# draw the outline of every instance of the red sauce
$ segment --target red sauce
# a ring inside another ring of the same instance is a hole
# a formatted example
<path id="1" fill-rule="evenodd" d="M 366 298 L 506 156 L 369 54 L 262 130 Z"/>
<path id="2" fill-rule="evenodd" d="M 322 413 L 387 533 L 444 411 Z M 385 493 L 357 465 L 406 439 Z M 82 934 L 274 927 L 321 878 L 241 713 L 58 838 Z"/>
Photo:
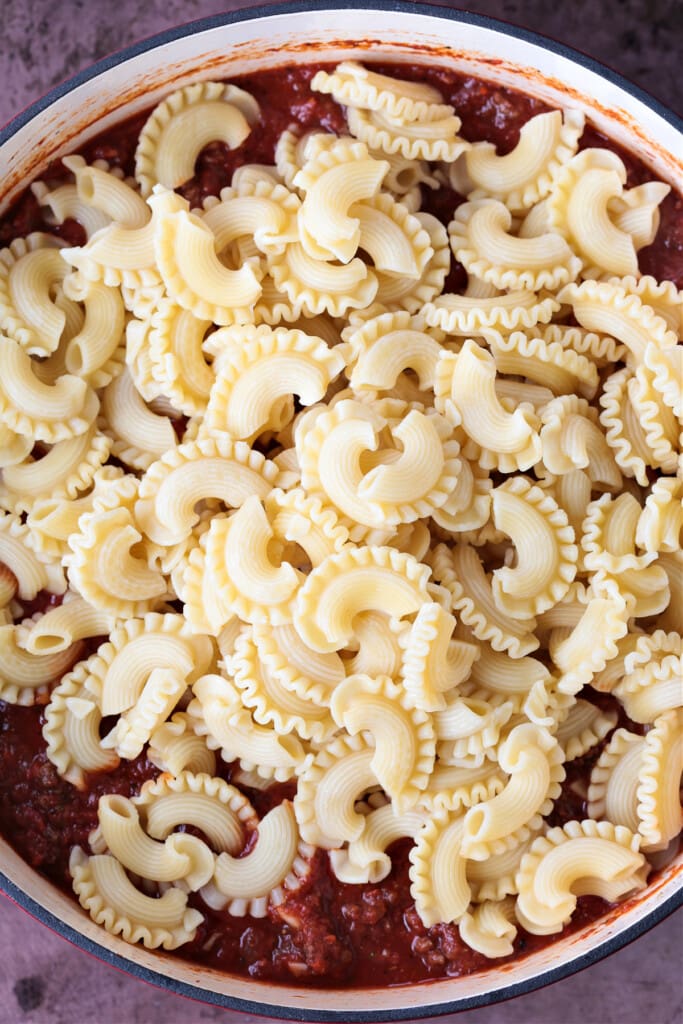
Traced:
<path id="1" fill-rule="evenodd" d="M 190 901 L 206 915 L 194 941 L 176 955 L 231 972 L 277 982 L 354 986 L 395 985 L 463 975 L 490 968 L 491 962 L 461 942 L 456 925 L 423 926 L 410 897 L 408 841 L 400 841 L 392 847 L 393 871 L 383 882 L 355 887 L 340 883 L 330 871 L 326 853 L 317 851 L 304 886 L 264 919 L 236 918 L 209 910 L 197 894 Z M 24 859 L 57 884 L 71 891 L 67 860 L 74 844 L 87 848 L 88 834 L 96 826 L 99 795 L 110 792 L 132 795 L 158 771 L 143 756 L 104 775 L 91 775 L 83 792 L 61 779 L 47 758 L 42 734 L 43 710 L 0 704 L 0 829 Z M 230 183 L 234 169 L 248 162 L 272 163 L 276 139 L 290 124 L 342 133 L 347 128 L 343 111 L 331 98 L 311 93 L 309 82 L 321 64 L 267 70 L 234 81 L 255 95 L 264 114 L 241 148 L 231 151 L 219 143 L 208 145 L 198 159 L 195 177 L 180 190 L 194 206 Z M 548 108 L 538 100 L 490 82 L 438 68 L 387 65 L 379 70 L 436 85 L 462 118 L 462 136 L 472 141 L 491 140 L 502 154 L 515 146 L 521 126 L 532 116 Z M 673 192 L 661 206 L 661 225 L 654 244 L 640 254 L 641 270 L 683 285 L 683 205 L 680 195 Z M 32 193 L 27 190 L 0 223 L 0 245 L 36 230 L 49 230 L 78 245 L 84 241 L 82 228 L 72 221 L 56 229 L 47 224 Z M 82 151 L 87 161 L 102 158 L 132 174 L 136 138 L 147 115 L 139 115 L 89 142 Z M 586 815 L 581 791 L 604 743 L 568 766 L 568 776 L 551 818 L 552 825 Z M 627 166 L 630 186 L 654 176 L 639 159 L 589 127 L 582 138 L 582 147 L 600 145 L 617 151 Z M 446 223 L 463 197 L 443 187 L 438 193 L 425 189 L 423 206 Z M 245 791 L 260 816 L 293 793 L 292 785 Z M 582 897 L 567 931 L 573 931 L 603 914 L 608 905 L 598 898 Z M 555 939 L 530 935 L 519 928 L 512 956 L 495 964 L 523 956 Z M 42 179 L 56 183 L 67 176 L 59 160 L 48 167 Z M 23 610 L 27 616 L 60 600 L 41 595 Z M 466 283 L 461 268 L 454 264 L 446 289 L 457 289 Z M 219 774 L 230 780 L 232 765 L 220 765 Z M 252 840 L 245 834 L 245 852 Z"/>

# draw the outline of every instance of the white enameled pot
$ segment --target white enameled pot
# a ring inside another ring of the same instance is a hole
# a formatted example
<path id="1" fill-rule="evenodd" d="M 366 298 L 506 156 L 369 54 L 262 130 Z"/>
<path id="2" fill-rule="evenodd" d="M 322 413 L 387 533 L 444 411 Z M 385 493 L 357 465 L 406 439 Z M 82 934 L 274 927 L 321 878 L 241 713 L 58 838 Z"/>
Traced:
<path id="1" fill-rule="evenodd" d="M 228 78 L 283 63 L 348 58 L 437 63 L 513 86 L 556 105 L 569 103 L 582 108 L 598 128 L 639 155 L 660 178 L 683 190 L 683 125 L 678 118 L 615 73 L 561 45 L 493 20 L 446 8 L 378 0 L 335 0 L 334 5 L 303 1 L 221 15 L 163 33 L 104 60 L 49 93 L 0 131 L 0 213 L 53 157 L 77 150 L 85 139 L 153 104 L 171 89 L 199 79 Z M 469 977 L 391 989 L 345 990 L 277 986 L 227 975 L 156 952 L 129 945 L 95 925 L 75 903 L 34 871 L 0 838 L 0 885 L 16 902 L 70 940 L 104 960 L 170 990 L 232 1008 L 288 1018 L 337 1021 L 410 1019 L 482 1005 L 548 984 L 594 962 L 646 931 L 683 902 L 683 852 L 679 852 L 644 890 L 605 917 L 519 961 L 492 966 L 487 972 Z"/>

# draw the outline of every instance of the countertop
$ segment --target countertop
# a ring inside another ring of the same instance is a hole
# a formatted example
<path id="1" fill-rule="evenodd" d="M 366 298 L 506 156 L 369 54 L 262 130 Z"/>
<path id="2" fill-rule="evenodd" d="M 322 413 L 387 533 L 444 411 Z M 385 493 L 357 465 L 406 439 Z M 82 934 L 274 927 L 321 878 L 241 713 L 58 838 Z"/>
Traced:
<path id="1" fill-rule="evenodd" d="M 149 986 L 94 960 L 35 922 L 7 900 L 0 901 L 0 1024 L 158 1024 L 197 1024 L 204 1021 L 220 1021 L 224 1024 L 256 1024 L 266 1019 L 193 1003 Z M 86 0 L 2 0 L 0 42 L 0 125 L 55 84 L 103 55 L 170 26 L 241 5 L 225 0 L 122 0 L 105 5 Z M 683 1020 L 683 912 L 678 913 L 626 948 L 581 973 L 546 988 L 499 1005 L 442 1018 L 460 1024 L 678 1024 Z M 678 0 L 578 0 L 563 4 L 550 4 L 543 0 L 480 0 L 461 5 L 472 11 L 496 16 L 562 40 L 616 68 L 674 109 L 680 110 L 680 65 L 683 40 L 683 4 Z"/>

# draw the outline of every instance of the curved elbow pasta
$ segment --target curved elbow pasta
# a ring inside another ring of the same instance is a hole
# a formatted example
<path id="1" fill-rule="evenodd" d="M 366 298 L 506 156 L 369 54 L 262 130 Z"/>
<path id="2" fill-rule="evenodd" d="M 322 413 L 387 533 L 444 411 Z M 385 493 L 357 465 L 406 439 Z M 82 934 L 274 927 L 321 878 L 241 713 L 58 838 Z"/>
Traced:
<path id="1" fill-rule="evenodd" d="M 300 737 L 322 743 L 336 731 L 334 721 L 327 706 L 298 695 L 283 685 L 282 676 L 272 672 L 267 662 L 261 659 L 259 650 L 250 632 L 243 632 L 237 638 L 231 664 L 234 681 L 240 690 L 243 704 L 252 711 L 255 721 L 262 725 L 272 725 L 279 736 L 294 732 Z"/>
<path id="2" fill-rule="evenodd" d="M 360 241 L 360 226 L 358 218 L 351 210 L 354 204 L 375 197 L 390 166 L 384 161 L 371 158 L 365 145 L 341 138 L 306 162 L 294 178 L 294 185 L 305 193 L 299 216 L 302 243 L 312 257 L 328 259 L 335 258 L 346 264 L 355 254 Z"/>
<path id="3" fill-rule="evenodd" d="M 521 405 L 512 414 L 502 406 L 495 393 L 496 366 L 494 358 L 469 338 L 457 354 L 442 352 L 438 361 L 435 385 L 435 406 L 457 426 L 461 426 L 472 440 L 486 450 L 490 460 L 490 468 L 497 468 L 504 472 L 527 469 L 539 459 L 541 454 L 541 442 L 537 432 L 538 420 L 531 407 Z"/>
<path id="4" fill-rule="evenodd" d="M 294 615 L 294 625 L 302 639 L 315 651 L 332 652 L 346 646 L 353 636 L 353 619 L 360 612 L 377 608 L 398 619 L 417 611 L 428 598 L 426 586 L 429 569 L 410 556 L 387 547 L 346 548 L 338 554 L 330 556 L 311 572 L 298 593 Z"/>
<path id="5" fill-rule="evenodd" d="M 72 595 L 72 599 L 55 608 L 50 609 L 31 625 L 21 643 L 29 653 L 36 655 L 52 654 L 65 650 L 78 640 L 106 635 L 114 628 L 115 618 L 111 614 L 98 610 L 80 596 Z"/>
<path id="6" fill-rule="evenodd" d="M 362 734 L 354 737 L 341 734 L 316 754 L 312 762 L 300 776 L 294 803 L 294 809 L 300 832 L 305 842 L 330 850 L 340 848 L 344 842 L 357 840 L 363 832 L 365 818 L 355 808 L 356 801 L 367 791 L 377 786 L 377 779 L 371 767 L 375 751 Z"/>
<path id="7" fill-rule="evenodd" d="M 520 923 L 534 934 L 546 934 L 560 931 L 573 912 L 576 902 L 575 890 L 580 882 L 582 894 L 593 893 L 600 895 L 605 883 L 618 883 L 621 896 L 644 886 L 648 865 L 639 850 L 639 838 L 626 828 L 608 822 L 571 821 L 562 828 L 554 828 L 544 837 L 536 839 L 522 861 L 517 876 L 518 889 L 517 912 Z"/>
<path id="8" fill-rule="evenodd" d="M 347 122 L 351 133 L 372 150 L 401 155 L 408 159 L 455 161 L 459 155 L 469 149 L 469 144 L 457 135 L 461 125 L 460 119 L 448 108 L 448 112 L 429 120 L 412 120 L 398 119 L 379 110 L 375 111 L 359 108 L 349 107 L 347 111 Z"/>
<path id="9" fill-rule="evenodd" d="M 322 653 L 311 649 L 299 635 L 293 625 L 273 626 L 269 624 L 253 624 L 253 637 L 258 649 L 260 660 L 270 674 L 281 683 L 283 687 L 303 700 L 308 700 L 327 707 L 334 689 L 345 677 L 344 663 L 337 652 Z"/>
<path id="10" fill-rule="evenodd" d="M 436 366 L 441 346 L 433 337 L 423 331 L 415 329 L 413 317 L 406 310 L 377 315 L 348 337 L 348 343 L 351 349 L 352 369 L 349 379 L 351 387 L 356 390 L 370 389 L 389 390 L 395 386 L 404 370 L 411 369 L 417 374 L 421 391 L 433 388 Z"/>
<path id="11" fill-rule="evenodd" d="M 557 740 L 564 752 L 565 761 L 570 761 L 583 756 L 589 750 L 601 741 L 617 724 L 618 713 L 612 709 L 604 712 L 598 707 L 586 701 L 579 699 L 569 709 L 567 716 L 559 725 L 555 734 Z"/>
<path id="12" fill-rule="evenodd" d="M 562 766 L 564 756 L 555 738 L 546 730 L 530 723 L 514 727 L 499 749 L 499 761 L 501 768 L 510 774 L 510 779 L 503 791 L 489 800 L 470 808 L 466 813 L 463 825 L 462 850 L 465 858 L 483 861 L 489 856 L 517 846 L 541 825 L 541 817 L 549 812 L 560 791 L 565 772 Z"/>
<path id="13" fill-rule="evenodd" d="M 231 149 L 238 147 L 248 135 L 260 112 L 256 100 L 248 93 L 232 85 L 216 82 L 202 82 L 184 87 L 174 92 L 154 108 L 140 134 L 135 156 L 135 171 L 143 196 L 148 197 L 156 183 L 173 190 L 193 177 L 196 160 L 201 150 L 210 142 L 221 141 Z"/>
<path id="14" fill-rule="evenodd" d="M 452 251 L 467 272 L 500 289 L 528 289 L 536 291 L 546 288 L 556 289 L 576 278 L 582 265 L 562 236 L 552 232 L 529 238 L 522 238 L 509 234 L 513 217 L 505 205 L 492 198 L 467 202 L 457 208 L 448 229 Z"/>
<path id="15" fill-rule="evenodd" d="M 593 483 L 601 483 L 611 490 L 621 486 L 621 472 L 610 447 L 609 441 L 600 428 L 597 411 L 584 399 L 574 395 L 565 395 L 554 399 L 546 405 L 541 414 L 542 427 L 540 433 L 543 462 L 551 473 L 561 475 L 570 473 L 577 469 L 583 469 Z"/>
<path id="16" fill-rule="evenodd" d="M 298 866 L 297 861 L 309 848 L 302 849 L 297 825 L 291 802 L 285 801 L 270 811 L 259 821 L 257 843 L 247 856 L 236 858 L 227 853 L 220 854 L 216 861 L 213 883 L 218 899 L 210 898 L 207 892 L 204 898 L 216 909 L 219 903 L 231 914 L 241 916 L 246 912 L 255 917 L 265 917 L 269 903 L 276 902 L 282 893 L 282 887 L 289 887 Z"/>
<path id="17" fill-rule="evenodd" d="M 20 647 L 18 641 L 17 627 L 12 624 L 0 625 L 0 699 L 10 703 L 25 705 L 31 705 L 35 703 L 38 696 L 46 693 L 48 684 L 57 679 L 70 669 L 81 653 L 83 645 L 77 642 L 65 649 L 47 654 L 33 654 Z"/>
<path id="18" fill-rule="evenodd" d="M 422 310 L 426 323 L 431 327 L 440 328 L 450 334 L 471 336 L 490 329 L 504 330 L 529 329 L 540 323 L 548 323 L 561 304 L 552 296 L 541 297 L 531 290 L 520 290 L 485 298 L 445 293 L 425 303 Z"/>
<path id="19" fill-rule="evenodd" d="M 162 772 L 177 776 L 186 771 L 196 774 L 204 773 L 210 776 L 215 775 L 215 755 L 208 748 L 201 737 L 197 736 L 193 731 L 190 717 L 184 712 L 177 712 L 166 721 L 154 729 L 150 737 L 147 753 L 148 760 Z"/>
<path id="20" fill-rule="evenodd" d="M 22 345 L 28 355 L 49 356 L 57 350 L 66 322 L 66 312 L 55 299 L 55 292 L 70 270 L 60 255 L 59 248 L 63 243 L 53 235 L 34 232 L 25 239 L 17 239 L 7 248 L 0 250 L 0 328 L 13 340 Z"/>
<path id="21" fill-rule="evenodd" d="M 332 73 L 322 70 L 316 73 L 311 83 L 312 90 L 332 95 L 337 102 L 346 106 L 385 111 L 389 116 L 410 121 L 439 117 L 452 112 L 452 108 L 441 103 L 441 95 L 437 89 L 424 83 L 411 82 L 374 72 L 353 61 L 345 61 L 338 64 Z"/>
<path id="22" fill-rule="evenodd" d="M 77 845 L 71 852 L 69 867 L 73 880 L 73 888 L 82 906 L 89 912 L 92 919 L 114 935 L 120 935 L 130 943 L 141 941 L 146 948 L 153 949 L 161 946 L 166 950 L 174 949 L 192 940 L 204 918 L 199 911 L 187 908 L 187 895 L 176 888 L 169 889 L 159 898 L 146 896 L 133 886 L 119 861 L 114 856 L 102 855 L 87 857 Z"/>
<path id="23" fill-rule="evenodd" d="M 137 807 L 128 799 L 118 794 L 108 794 L 100 797 L 98 808 L 99 827 L 90 837 L 91 848 L 95 849 L 100 840 L 106 849 L 128 870 L 141 877 L 159 882 L 185 881 L 192 892 L 208 882 L 214 872 L 214 857 L 207 845 L 195 836 L 186 834 L 172 834 L 162 843 L 149 837 L 141 825 Z"/>
<path id="24" fill-rule="evenodd" d="M 216 249 L 216 237 L 204 221 L 186 209 L 166 210 L 167 200 L 162 191 L 151 197 L 150 203 L 158 207 L 154 236 L 154 250 L 158 267 L 170 298 L 197 317 L 222 325 L 253 322 L 253 306 L 261 294 L 260 276 L 261 272 L 255 260 L 248 260 L 237 270 L 230 270 L 219 260 Z"/>
<path id="25" fill-rule="evenodd" d="M 643 548 L 647 553 L 660 552 L 675 553 L 680 547 L 680 540 L 683 529 L 683 480 L 664 477 L 653 482 L 651 489 L 637 523 L 635 538 L 637 546 Z"/>
<path id="26" fill-rule="evenodd" d="M 442 921 L 448 923 L 458 921 L 466 911 L 470 901 L 470 890 L 466 876 L 466 860 L 462 853 L 463 817 L 440 811 L 427 821 L 416 837 L 416 842 L 409 855 L 411 863 L 409 873 L 411 881 L 411 895 L 423 924 L 427 927 Z"/>
<path id="27" fill-rule="evenodd" d="M 119 765 L 119 758 L 115 751 L 102 748 L 100 740 L 101 711 L 94 696 L 86 687 L 88 679 L 88 661 L 80 663 L 69 673 L 64 676 L 58 686 L 51 692 L 49 702 L 45 709 L 45 723 L 42 730 L 48 759 L 53 763 L 59 774 L 78 789 L 86 790 L 86 774 L 111 771 Z"/>
<path id="28" fill-rule="evenodd" d="M 428 714 L 411 706 L 409 698 L 388 676 L 371 676 L 358 674 L 350 676 L 336 687 L 331 699 L 330 708 L 335 721 L 353 736 L 367 730 L 373 737 L 375 752 L 371 762 L 371 768 L 380 784 L 390 797 L 397 813 L 401 814 L 413 807 L 426 784 L 434 764 L 435 742 L 431 720 Z M 395 750 L 401 750 L 401 759 L 397 762 Z"/>
<path id="29" fill-rule="evenodd" d="M 150 673 L 134 706 L 123 713 L 112 730 L 102 741 L 102 747 L 115 749 L 119 756 L 128 760 L 132 760 L 139 756 L 156 727 L 165 721 L 186 691 L 187 684 L 184 672 L 169 668 L 155 668 Z"/>
<path id="30" fill-rule="evenodd" d="M 352 309 L 367 307 L 374 299 L 378 288 L 377 275 L 358 257 L 343 265 L 317 259 L 309 255 L 299 241 L 286 246 L 281 253 L 269 252 L 267 256 L 269 271 L 278 290 L 286 295 L 293 307 L 309 315 L 327 313 L 331 316 L 342 316 Z"/>
<path id="31" fill-rule="evenodd" d="M 404 837 L 414 838 L 425 822 L 426 812 L 417 808 L 398 815 L 390 802 L 370 811 L 365 819 L 363 831 L 359 838 L 349 843 L 346 851 L 329 851 L 330 862 L 335 875 L 340 881 L 374 883 L 382 880 L 390 873 L 392 866 L 391 858 L 386 852 L 387 848 L 398 839 Z"/>
<path id="32" fill-rule="evenodd" d="M 507 566 L 493 571 L 492 590 L 495 602 L 501 610 L 515 618 L 530 618 L 541 613 L 561 600 L 567 592 L 576 574 L 578 553 L 573 530 L 569 525 L 566 514 L 549 495 L 523 477 L 516 477 L 503 483 L 492 491 L 492 519 L 495 526 L 512 538 L 517 554 L 517 563 L 513 569 Z"/>
<path id="33" fill-rule="evenodd" d="M 400 671 L 402 684 L 416 707 L 431 712 L 443 710 L 446 706 L 445 692 L 455 688 L 468 677 L 473 665 L 480 656 L 480 649 L 477 645 L 452 638 L 457 620 L 436 602 L 422 604 L 410 628 L 400 635 L 399 642 L 403 652 Z"/>
<path id="34" fill-rule="evenodd" d="M 640 773 L 645 747 L 644 738 L 621 727 L 615 731 L 592 769 L 588 791 L 587 810 L 592 819 L 606 819 L 616 825 L 623 825 L 636 834 L 639 828 L 638 803 L 637 791 L 640 783 Z"/>
<path id="35" fill-rule="evenodd" d="M 96 394 L 82 378 L 67 374 L 60 376 L 54 384 L 44 384 L 36 374 L 36 365 L 18 343 L 0 336 L 0 420 L 15 432 L 51 444 L 83 434 L 89 429 L 98 411 L 99 404 Z"/>
<path id="36" fill-rule="evenodd" d="M 670 710 L 655 720 L 653 727 L 645 737 L 637 791 L 639 830 L 644 848 L 649 851 L 664 849 L 680 830 L 682 819 L 679 795 L 681 774 L 683 770 L 683 710 Z"/>
<path id="37" fill-rule="evenodd" d="M 151 364 L 151 374 L 159 388 L 182 413 L 191 416 L 204 414 L 215 378 L 215 374 L 205 360 L 202 343 L 212 322 L 196 318 L 192 312 L 183 309 L 168 298 L 159 303 L 152 317 L 149 339 L 149 356 Z"/>
<path id="38" fill-rule="evenodd" d="M 220 778 L 185 770 L 173 777 L 164 774 L 143 784 L 138 795 L 132 798 L 132 802 L 138 810 L 145 832 L 154 839 L 164 840 L 180 825 L 191 825 L 203 833 L 214 851 L 236 854 L 244 847 L 246 830 L 252 830 L 257 824 L 256 814 L 246 797 L 236 788 Z"/>
<path id="39" fill-rule="evenodd" d="M 468 175 L 475 189 L 472 198 L 478 198 L 483 193 L 501 201 L 511 210 L 527 209 L 548 195 L 561 168 L 575 154 L 584 126 L 585 118 L 581 111 L 574 109 L 537 114 L 522 126 L 518 143 L 510 152 L 503 156 L 497 155 L 494 144 L 483 142 L 475 143 L 465 156 Z"/>
<path id="40" fill-rule="evenodd" d="M 75 155 L 64 157 L 62 162 L 74 175 L 79 199 L 89 207 L 100 212 L 106 218 L 105 225 L 114 220 L 130 230 L 144 227 L 150 221 L 150 211 L 144 200 L 130 184 L 131 179 L 124 181 L 121 170 L 111 170 L 97 161 L 92 165 L 88 165 L 82 157 Z"/>
<path id="41" fill-rule="evenodd" d="M 548 340 L 542 335 L 530 337 L 523 332 L 516 331 L 505 337 L 498 332 L 491 332 L 487 338 L 500 373 L 523 376 L 544 385 L 556 394 L 567 394 L 577 392 L 587 398 L 592 398 L 596 393 L 599 381 L 597 367 L 592 358 L 587 358 L 559 341 L 552 341 L 552 335 L 548 331 Z"/>
<path id="42" fill-rule="evenodd" d="M 216 380 L 212 386 L 203 426 L 205 430 L 212 432 L 224 431 L 235 439 L 251 440 L 270 424 L 274 406 L 283 398 L 295 393 L 303 406 L 312 405 L 323 397 L 332 380 L 344 369 L 344 359 L 339 349 L 330 349 L 322 339 L 306 334 L 302 331 L 282 328 L 273 329 L 263 325 L 257 328 L 233 329 L 230 333 L 231 347 L 221 361 Z"/>
<path id="43" fill-rule="evenodd" d="M 285 781 L 303 768 L 305 763 L 304 749 L 298 738 L 291 735 L 279 736 L 273 729 L 255 724 L 250 713 L 243 705 L 239 690 L 227 679 L 219 675 L 204 675 L 193 684 L 194 699 L 188 708 L 188 712 L 194 719 L 193 725 L 197 733 L 205 737 L 210 749 L 220 749 L 225 761 L 239 759 L 242 767 L 247 771 L 255 769 L 261 777 Z"/>
<path id="44" fill-rule="evenodd" d="M 167 546 L 177 543 L 187 538 L 198 519 L 195 507 L 200 500 L 211 498 L 220 499 L 230 507 L 238 507 L 250 495 L 266 496 L 273 485 L 278 471 L 275 465 L 243 442 L 234 442 L 228 438 L 222 437 L 183 444 L 169 450 L 156 462 L 149 467 L 140 484 L 139 497 L 134 508 L 137 524 L 152 541 Z"/>
<path id="45" fill-rule="evenodd" d="M 453 608 L 458 612 L 463 622 L 470 626 L 477 640 L 488 641 L 495 651 L 506 651 L 513 658 L 522 658 L 540 645 L 534 631 L 537 621 L 533 618 L 514 618 L 501 611 L 495 602 L 491 587 L 491 582 L 474 548 L 464 543 L 456 543 L 450 550 L 443 544 L 438 545 L 431 556 L 435 578 L 447 588 L 451 595 Z"/>
<path id="46" fill-rule="evenodd" d="M 269 621 L 272 625 L 281 625 L 291 621 L 297 592 L 303 580 L 303 575 L 286 560 L 274 565 L 269 554 L 269 545 L 275 535 L 260 499 L 253 494 L 245 500 L 240 509 L 227 519 L 214 519 L 210 526 L 206 546 L 206 571 L 211 577 L 219 599 L 223 607 L 247 622 Z"/>
<path id="47" fill-rule="evenodd" d="M 391 275 L 399 275 L 405 278 L 419 280 L 435 253 L 428 233 L 417 216 L 412 215 L 405 205 L 383 192 L 371 198 L 354 204 L 350 212 L 359 220 L 359 247 L 369 255 L 376 271 Z"/>
<path id="48" fill-rule="evenodd" d="M 493 902 L 487 901 L 479 905 L 470 913 L 465 913 L 459 922 L 459 937 L 470 947 L 490 958 L 504 957 L 514 953 L 513 942 L 518 932 L 513 922 L 515 902 L 510 897 L 501 901 Z"/>
<path id="49" fill-rule="evenodd" d="M 112 441 L 112 454 L 126 464 L 137 470 L 147 470 L 152 463 L 176 444 L 176 436 L 170 419 L 166 416 L 157 414 L 145 403 L 134 385 L 132 374 L 126 369 L 105 388 L 102 394 L 102 414 L 97 423 Z"/>

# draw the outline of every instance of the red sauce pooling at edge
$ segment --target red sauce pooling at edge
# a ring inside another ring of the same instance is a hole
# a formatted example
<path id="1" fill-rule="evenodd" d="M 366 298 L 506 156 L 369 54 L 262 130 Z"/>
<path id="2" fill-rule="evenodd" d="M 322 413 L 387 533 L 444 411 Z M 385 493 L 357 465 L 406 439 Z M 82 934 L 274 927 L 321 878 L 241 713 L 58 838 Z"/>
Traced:
<path id="1" fill-rule="evenodd" d="M 408 841 L 401 841 L 392 847 L 393 871 L 383 882 L 364 886 L 342 885 L 330 871 L 324 851 L 316 853 L 309 878 L 299 892 L 288 897 L 283 908 L 262 919 L 236 918 L 210 911 L 196 894 L 190 899 L 206 916 L 193 943 L 181 948 L 177 955 L 231 972 L 268 980 L 330 986 L 392 985 L 467 974 L 491 968 L 491 962 L 462 943 L 455 925 L 438 925 L 428 929 L 422 925 L 409 894 Z M 0 704 L 0 829 L 28 862 L 69 892 L 68 858 L 72 845 L 87 846 L 88 833 L 97 823 L 97 800 L 105 791 L 133 795 L 157 770 L 142 756 L 103 776 L 91 776 L 83 792 L 61 779 L 47 758 L 41 733 L 42 709 Z M 180 190 L 194 206 L 230 183 L 234 169 L 246 163 L 271 163 L 278 134 L 295 122 L 304 131 L 320 129 L 341 133 L 347 129 L 343 111 L 331 98 L 310 92 L 310 81 L 321 64 L 278 68 L 233 80 L 256 96 L 264 115 L 241 148 L 229 152 L 221 143 L 208 145 L 198 159 L 195 177 Z M 515 146 L 521 126 L 532 116 L 548 108 L 530 96 L 441 68 L 387 64 L 378 70 L 435 85 L 463 120 L 461 134 L 470 141 L 489 140 L 503 153 Z M 662 203 L 660 228 L 654 244 L 640 254 L 641 270 L 683 285 L 683 202 L 674 192 Z M 33 195 L 28 190 L 0 222 L 0 245 L 36 230 L 50 230 L 76 245 L 84 241 L 81 227 L 69 221 L 56 230 L 47 224 Z M 127 121 L 87 144 L 81 151 L 89 162 L 100 157 L 132 174 L 136 140 L 146 114 Z M 585 805 L 569 782 L 586 778 L 602 744 L 573 768 L 553 814 L 553 825 L 585 813 Z M 584 134 L 581 147 L 600 145 L 616 150 L 627 165 L 630 187 L 654 176 L 638 159 L 589 127 Z M 423 207 L 447 223 L 462 197 L 443 187 L 437 194 L 425 189 Z M 582 897 L 568 930 L 575 930 L 604 913 L 608 905 L 596 898 Z M 275 786 L 267 793 L 245 790 L 260 815 L 292 793 L 292 786 Z M 531 936 L 519 929 L 512 960 L 553 941 L 554 937 Z M 66 176 L 58 160 L 42 176 L 55 183 Z M 465 285 L 461 269 L 455 264 L 445 290 Z M 218 772 L 230 779 L 230 765 L 221 765 Z"/>

